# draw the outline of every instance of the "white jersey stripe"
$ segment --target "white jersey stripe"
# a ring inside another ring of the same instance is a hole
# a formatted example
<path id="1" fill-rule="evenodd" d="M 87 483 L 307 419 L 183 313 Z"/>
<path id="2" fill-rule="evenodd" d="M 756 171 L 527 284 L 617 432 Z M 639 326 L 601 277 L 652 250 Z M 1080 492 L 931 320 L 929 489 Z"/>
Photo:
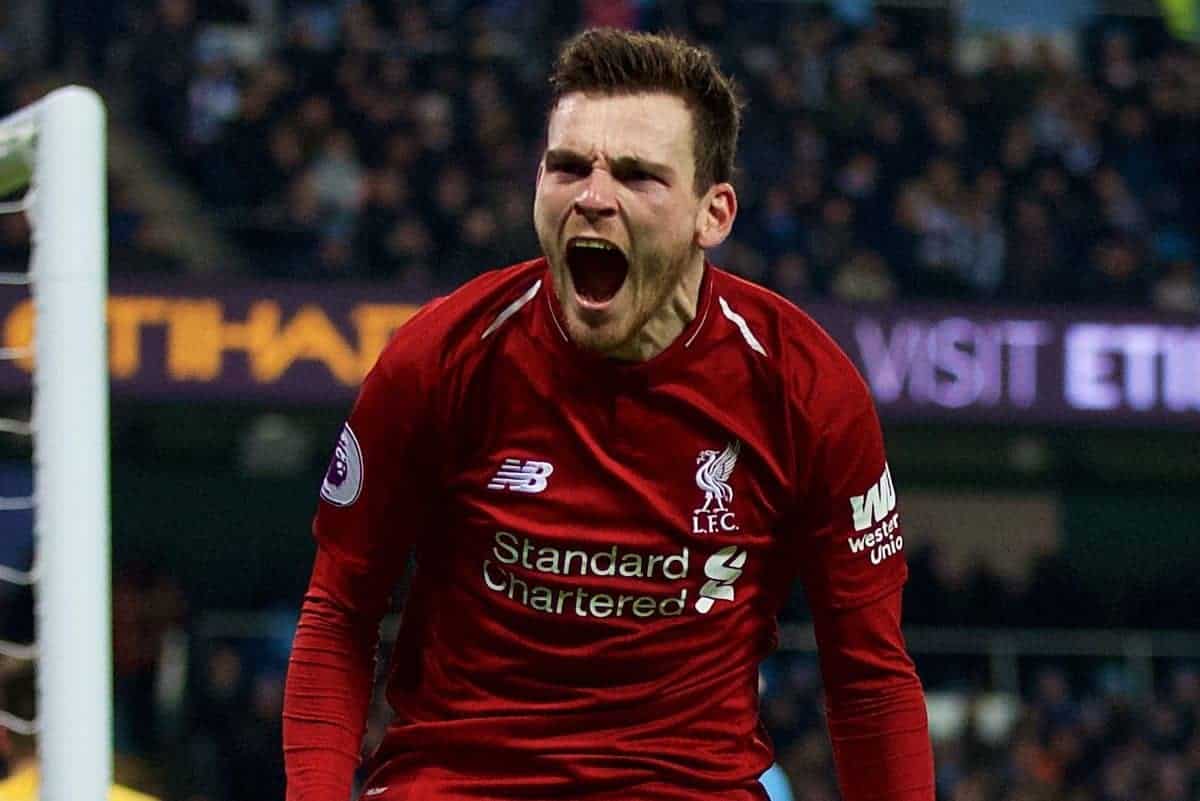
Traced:
<path id="1" fill-rule="evenodd" d="M 484 339 L 496 330 L 525 305 L 535 297 L 543 282 L 540 279 L 524 293 L 505 308 L 487 328 L 481 335 L 481 340 Z"/>
<path id="2" fill-rule="evenodd" d="M 717 297 L 724 316 L 736 325 L 747 344 L 755 351 L 765 357 L 767 353 L 759 341 L 751 331 L 744 317 L 732 310 L 724 297 Z"/>

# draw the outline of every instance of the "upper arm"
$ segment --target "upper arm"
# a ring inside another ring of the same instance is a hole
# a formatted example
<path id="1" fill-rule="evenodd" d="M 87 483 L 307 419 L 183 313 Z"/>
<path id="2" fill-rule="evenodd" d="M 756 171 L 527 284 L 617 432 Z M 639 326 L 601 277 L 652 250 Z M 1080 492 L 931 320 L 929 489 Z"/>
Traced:
<path id="1" fill-rule="evenodd" d="M 381 359 L 364 381 L 352 411 L 342 429 L 321 486 L 320 499 L 312 531 L 322 551 L 338 563 L 340 572 L 348 581 L 361 584 L 358 592 L 378 601 L 389 593 L 404 569 L 412 546 L 423 526 L 437 489 L 434 467 L 431 463 L 436 427 L 431 410 L 429 383 L 417 370 L 390 371 Z"/>
<path id="2" fill-rule="evenodd" d="M 801 516 L 804 522 L 803 564 L 801 570 L 809 600 L 814 607 L 845 609 L 867 604 L 901 587 L 907 576 L 895 486 L 886 459 L 880 422 L 866 387 L 856 376 L 849 389 L 828 406 L 829 411 L 814 421 L 814 434 L 809 453 L 808 485 L 801 500 Z"/>

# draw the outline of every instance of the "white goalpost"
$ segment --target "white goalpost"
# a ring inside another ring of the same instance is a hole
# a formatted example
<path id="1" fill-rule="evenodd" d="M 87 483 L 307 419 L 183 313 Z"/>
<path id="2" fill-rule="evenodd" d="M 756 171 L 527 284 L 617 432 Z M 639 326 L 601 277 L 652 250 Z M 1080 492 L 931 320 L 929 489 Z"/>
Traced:
<path id="1" fill-rule="evenodd" d="M 28 273 L 0 274 L 0 282 L 29 284 L 35 311 L 32 421 L 3 421 L 5 432 L 32 434 L 34 477 L 33 505 L 36 554 L 29 573 L 5 570 L 0 578 L 33 585 L 36 602 L 36 642 L 23 654 L 37 660 L 37 721 L 0 717 L 0 723 L 25 732 L 37 731 L 42 801 L 105 801 L 112 775 L 112 718 L 108 383 L 106 322 L 107 246 L 105 111 L 100 97 L 91 90 L 73 86 L 57 90 L 36 103 L 0 121 L 0 193 L 7 195 L 25 189 L 23 199 L 5 205 L 0 211 L 27 214 L 32 232 L 32 257 Z M 0 358 L 19 358 L 24 353 L 0 353 Z"/>

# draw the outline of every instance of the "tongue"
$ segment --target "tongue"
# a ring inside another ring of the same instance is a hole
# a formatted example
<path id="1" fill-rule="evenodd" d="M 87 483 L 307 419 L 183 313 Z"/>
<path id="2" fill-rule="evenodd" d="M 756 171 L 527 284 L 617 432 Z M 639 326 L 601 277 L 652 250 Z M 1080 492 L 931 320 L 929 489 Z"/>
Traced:
<path id="1" fill-rule="evenodd" d="M 624 257 L 619 253 L 597 249 L 575 248 L 569 260 L 574 285 L 579 295 L 588 301 L 603 302 L 610 300 L 620 289 L 626 277 L 627 267 Z"/>

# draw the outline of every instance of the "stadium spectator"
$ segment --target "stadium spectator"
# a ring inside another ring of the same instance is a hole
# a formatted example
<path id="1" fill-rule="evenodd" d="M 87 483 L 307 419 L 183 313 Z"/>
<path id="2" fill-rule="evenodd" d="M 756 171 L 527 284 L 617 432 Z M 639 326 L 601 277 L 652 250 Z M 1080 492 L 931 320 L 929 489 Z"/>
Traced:
<path id="1" fill-rule="evenodd" d="M 1153 289 L 1153 298 L 1156 306 L 1164 310 L 1186 313 L 1195 313 L 1200 311 L 1200 271 L 1194 259 L 1181 258 L 1167 261 L 1163 275 L 1155 282 Z"/>
<path id="2" fill-rule="evenodd" d="M 191 0 L 160 0 L 146 30 L 138 38 L 132 69 L 140 97 L 143 119 L 151 129 L 175 145 L 182 145 L 186 134 L 187 104 L 197 67 L 195 50 L 196 32 L 195 12 Z"/>

